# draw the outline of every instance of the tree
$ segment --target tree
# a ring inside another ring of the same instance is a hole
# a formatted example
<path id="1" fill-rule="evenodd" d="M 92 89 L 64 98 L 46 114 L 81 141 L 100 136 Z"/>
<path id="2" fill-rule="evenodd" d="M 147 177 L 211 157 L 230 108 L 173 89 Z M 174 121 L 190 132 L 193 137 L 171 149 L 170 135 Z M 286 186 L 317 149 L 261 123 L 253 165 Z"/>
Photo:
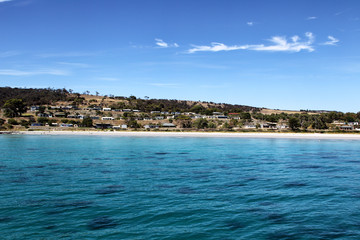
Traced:
<path id="1" fill-rule="evenodd" d="M 208 120 L 203 118 L 199 118 L 195 120 L 193 124 L 196 128 L 201 129 L 207 128 L 208 126 Z"/>
<path id="2" fill-rule="evenodd" d="M 93 122 L 92 118 L 88 117 L 84 117 L 81 124 L 83 127 L 91 127 L 93 126 Z"/>
<path id="3" fill-rule="evenodd" d="M 289 126 L 293 131 L 298 130 L 301 125 L 299 119 L 294 117 L 291 117 L 289 120 Z"/>
<path id="4" fill-rule="evenodd" d="M 17 117 L 21 116 L 21 114 L 26 112 L 27 108 L 22 99 L 10 99 L 6 101 L 3 107 L 4 108 L 5 116 L 10 117 Z"/>

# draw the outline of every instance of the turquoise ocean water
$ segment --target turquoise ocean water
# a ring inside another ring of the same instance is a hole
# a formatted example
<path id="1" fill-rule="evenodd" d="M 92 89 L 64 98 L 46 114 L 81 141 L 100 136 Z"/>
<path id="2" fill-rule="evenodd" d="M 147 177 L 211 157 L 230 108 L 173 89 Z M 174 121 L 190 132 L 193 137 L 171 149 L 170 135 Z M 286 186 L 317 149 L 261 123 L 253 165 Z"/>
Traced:
<path id="1" fill-rule="evenodd" d="M 360 141 L 333 140 L 202 138 L 67 136 L 21 136 L 0 136 L 0 239 L 360 239 Z"/>

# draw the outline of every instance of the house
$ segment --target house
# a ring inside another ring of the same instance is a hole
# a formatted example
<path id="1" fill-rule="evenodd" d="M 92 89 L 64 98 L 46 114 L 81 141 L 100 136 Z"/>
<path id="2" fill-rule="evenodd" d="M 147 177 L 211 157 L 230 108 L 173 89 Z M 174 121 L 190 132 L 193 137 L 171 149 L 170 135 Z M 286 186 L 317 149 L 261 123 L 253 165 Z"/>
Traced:
<path id="1" fill-rule="evenodd" d="M 127 129 L 127 125 L 125 124 L 121 124 L 123 125 L 114 126 L 111 128 L 116 129 Z"/>
<path id="2" fill-rule="evenodd" d="M 31 126 L 34 127 L 43 126 L 43 124 L 41 123 L 32 123 Z"/>
<path id="3" fill-rule="evenodd" d="M 133 110 L 129 109 L 122 109 L 122 112 L 131 112 Z"/>
<path id="4" fill-rule="evenodd" d="M 211 114 L 216 115 L 222 115 L 222 113 L 220 112 L 214 112 Z"/>
<path id="5" fill-rule="evenodd" d="M 112 117 L 103 117 L 100 119 L 105 120 L 114 120 L 114 118 Z"/>
<path id="6" fill-rule="evenodd" d="M 256 125 L 250 124 L 248 124 L 243 126 L 245 127 L 243 128 L 248 129 L 256 129 Z"/>
<path id="7" fill-rule="evenodd" d="M 61 122 L 60 127 L 74 127 L 74 125 L 72 124 L 68 124 L 62 123 Z"/>
<path id="8" fill-rule="evenodd" d="M 54 115 L 54 117 L 59 117 L 57 118 L 65 117 L 65 113 L 63 112 L 56 112 Z"/>
<path id="9" fill-rule="evenodd" d="M 98 116 L 90 116 L 91 119 L 96 120 L 100 119 L 100 117 Z"/>
<path id="10" fill-rule="evenodd" d="M 30 111 L 35 112 L 33 111 L 38 111 L 39 110 L 39 106 L 31 106 L 30 109 Z"/>
<path id="11" fill-rule="evenodd" d="M 265 124 L 261 124 L 261 128 L 266 129 L 277 129 L 277 124 L 275 123 L 263 123 Z"/>
<path id="12" fill-rule="evenodd" d="M 101 110 L 106 111 L 111 111 L 111 108 L 104 108 Z"/>
<path id="13" fill-rule="evenodd" d="M 164 123 L 163 122 L 162 127 L 172 128 L 177 126 L 176 125 L 172 123 Z"/>
<path id="14" fill-rule="evenodd" d="M 227 119 L 229 117 L 222 115 L 218 115 L 217 118 L 220 119 Z"/>
<path id="15" fill-rule="evenodd" d="M 288 129 L 289 128 L 288 125 L 283 124 L 279 124 L 278 123 L 277 128 L 281 130 L 282 129 Z"/>
<path id="16" fill-rule="evenodd" d="M 134 110 L 131 111 L 135 112 L 140 112 L 140 110 L 139 110 L 134 109 Z"/>
<path id="17" fill-rule="evenodd" d="M 52 118 L 52 115 L 47 113 L 40 113 L 36 115 L 39 117 L 47 117 Z"/>
<path id="18" fill-rule="evenodd" d="M 154 128 L 158 129 L 160 127 L 157 125 L 145 125 L 144 128 L 147 129 L 154 129 Z"/>
<path id="19" fill-rule="evenodd" d="M 163 120 L 165 118 L 162 116 L 157 116 L 153 119 L 158 120 Z"/>
<path id="20" fill-rule="evenodd" d="M 348 125 L 344 125 L 339 127 L 341 131 L 342 130 L 347 131 L 352 131 L 354 129 L 353 126 Z"/>
<path id="21" fill-rule="evenodd" d="M 149 113 L 153 114 L 162 113 L 159 111 L 152 111 Z"/>

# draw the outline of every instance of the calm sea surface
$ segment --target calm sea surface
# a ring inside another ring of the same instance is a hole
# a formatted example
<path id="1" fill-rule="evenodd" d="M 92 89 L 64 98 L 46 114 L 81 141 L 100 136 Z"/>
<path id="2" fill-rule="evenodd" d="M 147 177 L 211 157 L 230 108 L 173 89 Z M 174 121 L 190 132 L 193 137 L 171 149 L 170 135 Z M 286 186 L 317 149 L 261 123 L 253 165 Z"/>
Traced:
<path id="1" fill-rule="evenodd" d="M 360 141 L 330 140 L 199 138 L 73 136 L 0 136 L 0 239 L 234 239 L 360 239 Z"/>

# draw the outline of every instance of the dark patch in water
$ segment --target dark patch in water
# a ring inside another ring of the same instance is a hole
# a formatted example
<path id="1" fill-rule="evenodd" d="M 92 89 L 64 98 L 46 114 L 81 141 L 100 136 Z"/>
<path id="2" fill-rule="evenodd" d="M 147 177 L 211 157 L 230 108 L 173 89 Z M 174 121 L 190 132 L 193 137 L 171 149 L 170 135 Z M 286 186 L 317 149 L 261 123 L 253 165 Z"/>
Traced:
<path id="1" fill-rule="evenodd" d="M 245 227 L 244 223 L 237 221 L 228 221 L 227 223 L 226 221 L 226 226 L 231 230 L 235 230 L 244 228 Z"/>
<path id="2" fill-rule="evenodd" d="M 29 182 L 29 178 L 27 177 L 20 177 L 15 179 L 11 182 L 16 183 L 25 183 Z"/>
<path id="3" fill-rule="evenodd" d="M 177 192 L 181 194 L 194 194 L 197 192 L 191 188 L 187 187 L 182 187 L 180 188 L 179 188 Z"/>
<path id="4" fill-rule="evenodd" d="M 89 158 L 82 158 L 82 160 L 89 160 Z"/>
<path id="5" fill-rule="evenodd" d="M 166 184 L 160 184 L 162 185 L 157 185 L 158 188 L 166 189 L 173 188 L 173 186 Z"/>
<path id="6" fill-rule="evenodd" d="M 100 158 L 96 157 L 98 158 L 94 158 L 94 160 L 111 160 L 111 158 Z"/>
<path id="7" fill-rule="evenodd" d="M 45 227 L 44 228 L 44 229 L 49 230 L 55 229 L 57 227 L 54 225 L 50 225 Z"/>
<path id="8" fill-rule="evenodd" d="M 25 150 L 32 151 L 36 151 L 41 149 L 35 148 L 28 148 Z"/>
<path id="9" fill-rule="evenodd" d="M 44 177 L 51 176 L 51 174 L 45 173 L 38 173 L 34 174 L 34 176 L 39 177 Z"/>
<path id="10" fill-rule="evenodd" d="M 271 222 L 276 223 L 280 224 L 285 222 L 285 219 L 283 215 L 275 213 L 273 213 L 268 215 L 267 215 L 266 219 L 267 217 L 267 219 L 273 221 Z"/>
<path id="11" fill-rule="evenodd" d="M 87 224 L 88 229 L 91 230 L 97 230 L 109 228 L 113 228 L 117 226 L 118 224 L 112 219 L 107 216 L 103 216 L 94 219 Z"/>
<path id="12" fill-rule="evenodd" d="M 299 239 L 299 237 L 295 235 L 297 234 L 295 233 L 289 233 L 281 231 L 282 232 L 278 231 L 280 232 L 275 232 L 268 234 L 267 238 L 265 239 L 274 240 L 290 240 Z"/>
<path id="13" fill-rule="evenodd" d="M 33 169 L 39 169 L 47 167 L 44 165 L 34 165 L 32 166 L 27 166 L 26 168 L 31 169 L 35 168 Z"/>
<path id="14" fill-rule="evenodd" d="M 269 206 L 274 205 L 274 203 L 269 201 L 263 201 L 265 202 L 260 202 L 259 205 L 264 206 Z"/>
<path id="15" fill-rule="evenodd" d="M 154 154 L 159 155 L 166 155 L 170 153 L 165 152 L 157 152 Z"/>
<path id="16" fill-rule="evenodd" d="M 222 169 L 229 169 L 232 168 L 226 165 L 219 165 L 218 167 Z"/>
<path id="17" fill-rule="evenodd" d="M 69 202 L 59 203 L 55 205 L 55 207 L 60 208 L 66 208 L 71 207 L 79 209 L 86 208 L 90 207 L 93 203 L 92 201 L 75 201 L 73 202 Z"/>
<path id="18" fill-rule="evenodd" d="M 315 169 L 322 168 L 322 166 L 318 165 L 301 165 L 296 167 L 292 167 L 290 168 L 301 169 Z"/>
<path id="19" fill-rule="evenodd" d="M 307 186 L 307 184 L 299 182 L 292 182 L 284 184 L 284 187 L 289 188 L 298 187 L 302 187 Z"/>
<path id="20" fill-rule="evenodd" d="M 206 159 L 200 158 L 188 158 L 187 160 L 186 158 L 186 162 L 196 162 L 203 161 Z"/>
<path id="21" fill-rule="evenodd" d="M 124 186 L 120 185 L 109 185 L 111 186 L 107 186 L 101 189 L 96 190 L 96 194 L 104 195 L 109 194 L 117 193 L 120 192 L 124 190 Z"/>
<path id="22" fill-rule="evenodd" d="M 189 152 L 181 152 L 177 154 L 183 155 L 186 154 L 189 154 Z"/>
<path id="23" fill-rule="evenodd" d="M 13 220 L 13 217 L 9 217 L 7 216 L 5 217 L 0 217 L 0 223 L 7 223 Z"/>
<path id="24" fill-rule="evenodd" d="M 105 170 L 100 171 L 101 173 L 106 174 L 111 173 L 115 173 L 115 171 Z"/>
<path id="25" fill-rule="evenodd" d="M 247 181 L 249 181 L 249 182 L 258 180 L 258 178 L 256 177 L 249 177 L 244 179 Z"/>
<path id="26" fill-rule="evenodd" d="M 244 183 L 229 183 L 231 184 L 227 184 L 226 187 L 239 187 L 246 186 L 246 184 Z"/>

